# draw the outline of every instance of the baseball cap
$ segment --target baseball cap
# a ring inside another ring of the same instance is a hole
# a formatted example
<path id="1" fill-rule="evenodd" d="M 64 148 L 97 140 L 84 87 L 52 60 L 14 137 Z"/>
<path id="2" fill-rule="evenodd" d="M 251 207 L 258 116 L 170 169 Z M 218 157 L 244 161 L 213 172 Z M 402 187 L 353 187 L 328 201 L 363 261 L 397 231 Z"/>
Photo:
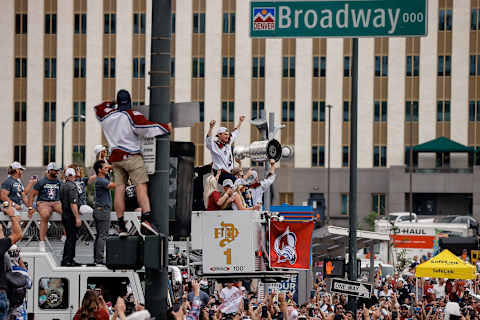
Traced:
<path id="1" fill-rule="evenodd" d="M 47 171 L 53 170 L 55 171 L 59 171 L 59 169 L 56 164 L 57 163 L 52 162 L 50 163 L 49 163 L 47 167 Z"/>
<path id="2" fill-rule="evenodd" d="M 217 130 L 217 135 L 220 134 L 228 132 L 228 129 L 225 127 L 219 127 Z"/>
<path id="3" fill-rule="evenodd" d="M 248 177 L 247 182 L 250 184 L 254 182 L 254 180 L 258 178 L 258 174 L 255 170 L 251 170 L 251 175 Z"/>
<path id="4" fill-rule="evenodd" d="M 228 187 L 226 186 L 233 187 L 233 183 L 231 179 L 225 179 L 222 184 L 223 187 Z"/>
<path id="5" fill-rule="evenodd" d="M 236 179 L 234 185 L 235 188 L 238 188 L 239 186 L 243 186 L 247 185 L 247 182 L 243 179 Z"/>
<path id="6" fill-rule="evenodd" d="M 74 169 L 72 168 L 67 168 L 65 172 L 65 175 L 66 177 L 71 176 L 76 176 L 76 173 Z"/>
<path id="7" fill-rule="evenodd" d="M 105 146 L 101 145 L 97 145 L 94 147 L 94 151 L 95 155 L 96 155 L 102 151 L 106 149 Z"/>
<path id="8" fill-rule="evenodd" d="M 20 163 L 15 161 L 16 162 L 11 163 L 10 168 L 13 169 L 18 169 L 25 170 L 25 169 Z"/>

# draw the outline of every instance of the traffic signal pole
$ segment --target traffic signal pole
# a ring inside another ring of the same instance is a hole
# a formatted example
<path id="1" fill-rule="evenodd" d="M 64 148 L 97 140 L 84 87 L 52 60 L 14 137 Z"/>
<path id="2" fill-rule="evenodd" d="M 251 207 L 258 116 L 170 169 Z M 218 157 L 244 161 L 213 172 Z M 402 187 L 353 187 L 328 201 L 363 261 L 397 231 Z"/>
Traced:
<path id="1" fill-rule="evenodd" d="M 357 224 L 357 113 L 358 91 L 358 38 L 353 38 L 352 53 L 352 95 L 351 99 L 350 140 L 350 157 L 349 166 L 350 164 L 349 187 L 350 191 L 349 198 L 349 249 L 348 278 L 353 281 L 357 281 L 357 262 L 356 256 L 357 248 L 356 244 Z M 349 310 L 353 313 L 355 320 L 356 318 L 356 297 L 349 296 L 348 301 Z"/>
<path id="2" fill-rule="evenodd" d="M 171 23 L 171 0 L 152 0 L 151 58 L 150 83 L 150 119 L 157 122 L 166 123 L 170 122 L 170 45 Z M 152 220 L 162 234 L 169 236 L 168 222 L 169 206 L 168 208 L 169 184 L 169 177 L 170 137 L 166 135 L 156 137 L 156 149 L 155 174 L 150 176 L 149 191 L 152 213 Z M 146 269 L 146 287 L 145 291 L 146 307 L 155 319 L 166 319 L 168 283 L 168 274 L 167 269 L 158 270 L 152 269 Z M 168 252 L 163 252 L 163 262 L 168 261 Z M 151 252 L 152 255 L 160 255 L 162 252 Z"/>

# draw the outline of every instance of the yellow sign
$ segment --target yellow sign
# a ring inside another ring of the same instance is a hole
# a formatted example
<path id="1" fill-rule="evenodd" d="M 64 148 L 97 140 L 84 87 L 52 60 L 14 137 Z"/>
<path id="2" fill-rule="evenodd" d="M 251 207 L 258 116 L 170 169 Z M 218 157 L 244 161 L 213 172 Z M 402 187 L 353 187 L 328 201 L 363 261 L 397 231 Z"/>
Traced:
<path id="1" fill-rule="evenodd" d="M 219 243 L 220 247 L 224 247 L 229 243 L 230 243 L 235 240 L 238 236 L 239 232 L 237 228 L 231 223 L 224 223 L 223 220 L 220 224 L 221 227 L 216 228 L 214 229 L 215 239 L 217 239 L 221 238 L 220 242 Z"/>

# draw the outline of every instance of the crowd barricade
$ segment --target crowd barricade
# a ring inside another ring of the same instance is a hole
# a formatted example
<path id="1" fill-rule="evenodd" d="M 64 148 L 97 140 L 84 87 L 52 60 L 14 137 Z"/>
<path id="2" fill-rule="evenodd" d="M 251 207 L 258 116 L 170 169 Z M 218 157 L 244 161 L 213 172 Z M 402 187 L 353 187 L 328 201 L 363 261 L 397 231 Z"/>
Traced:
<path id="1" fill-rule="evenodd" d="M 28 212 L 20 212 L 20 223 L 23 235 L 23 236 L 19 243 L 20 245 L 25 246 L 29 245 L 33 241 L 38 241 L 39 237 L 40 223 L 41 219 L 38 213 L 35 213 L 31 220 L 28 216 Z M 85 242 L 89 242 L 95 239 L 96 232 L 93 214 L 81 214 L 80 217 L 82 221 L 82 224 L 78 232 L 78 241 Z M 49 220 L 46 243 L 52 250 L 51 240 L 60 240 L 64 233 L 63 226 L 61 220 L 61 215 L 54 213 Z M 137 234 L 140 230 L 140 212 L 125 212 L 124 219 L 130 234 Z M 0 215 L 0 223 L 6 236 L 10 235 L 10 218 L 2 212 Z M 118 233 L 118 220 L 115 212 L 111 211 L 111 226 L 109 234 L 114 234 Z"/>

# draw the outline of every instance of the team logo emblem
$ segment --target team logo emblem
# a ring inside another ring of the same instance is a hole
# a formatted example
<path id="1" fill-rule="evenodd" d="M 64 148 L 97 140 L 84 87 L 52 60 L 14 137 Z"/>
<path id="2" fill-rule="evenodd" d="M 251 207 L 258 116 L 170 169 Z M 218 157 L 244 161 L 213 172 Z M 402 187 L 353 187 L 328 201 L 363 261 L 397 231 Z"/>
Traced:
<path id="1" fill-rule="evenodd" d="M 297 254 L 296 249 L 297 239 L 296 234 L 290 231 L 288 226 L 284 233 L 275 239 L 274 246 L 274 250 L 278 257 L 277 263 L 280 263 L 288 261 L 291 265 L 295 264 L 297 259 Z"/>
<path id="2" fill-rule="evenodd" d="M 275 8 L 253 8 L 253 30 L 257 31 L 266 30 L 275 30 Z"/>

